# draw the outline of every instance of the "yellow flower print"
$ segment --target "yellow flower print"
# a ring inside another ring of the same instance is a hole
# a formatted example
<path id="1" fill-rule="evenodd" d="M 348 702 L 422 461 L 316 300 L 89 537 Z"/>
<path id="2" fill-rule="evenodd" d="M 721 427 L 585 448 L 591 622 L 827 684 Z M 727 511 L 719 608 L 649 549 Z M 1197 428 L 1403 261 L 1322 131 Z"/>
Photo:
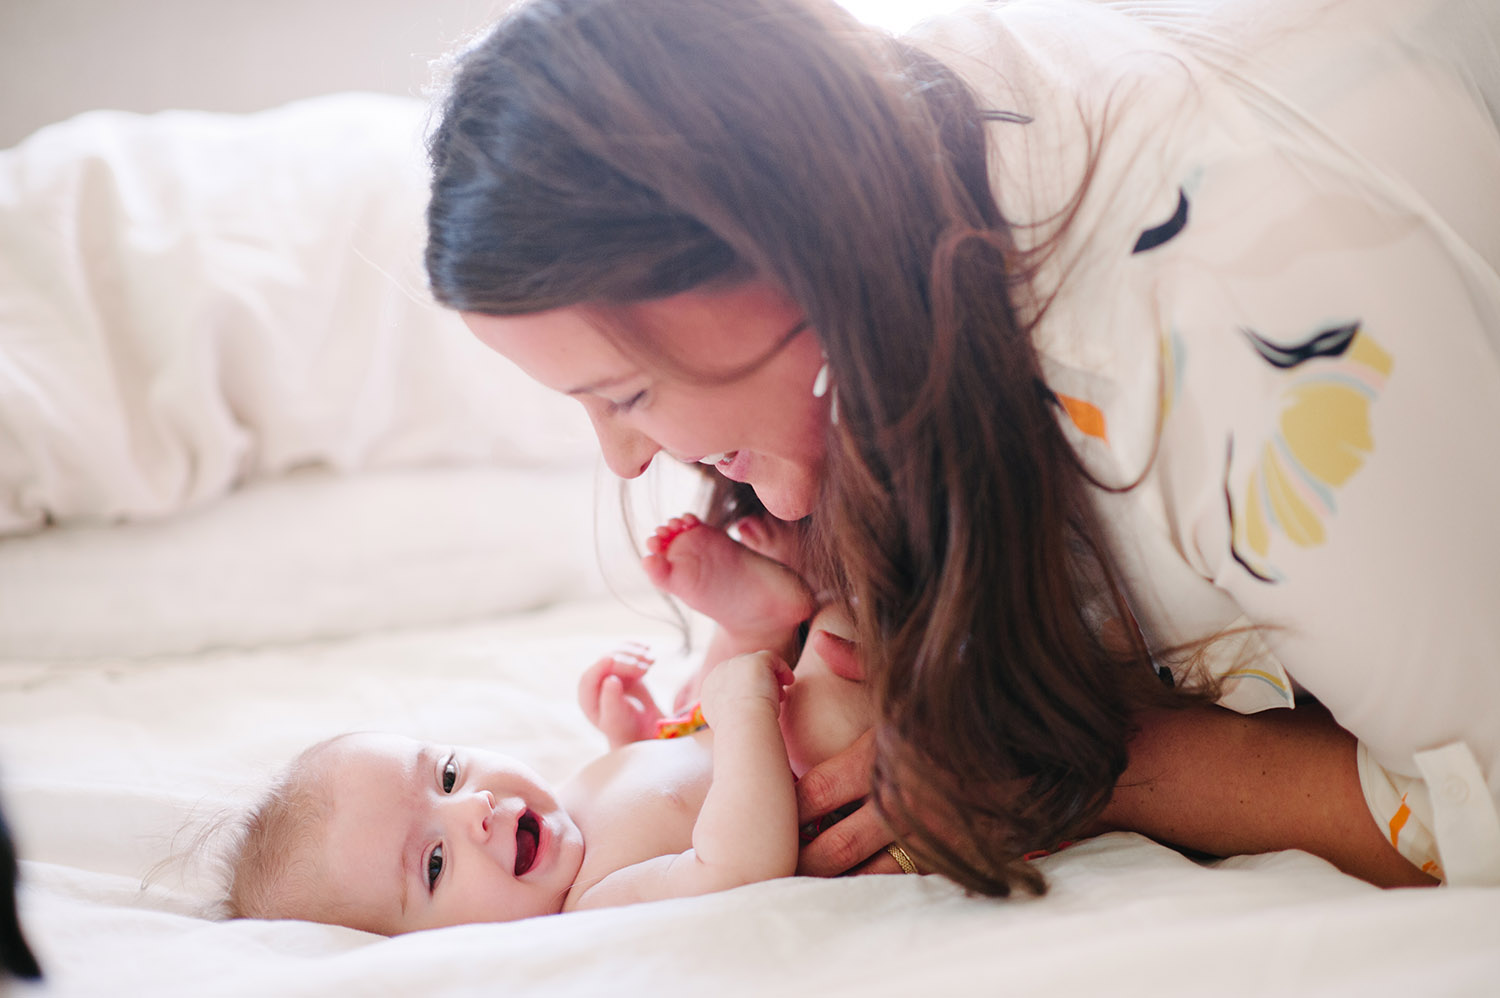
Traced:
<path id="1" fill-rule="evenodd" d="M 1289 348 L 1276 345 L 1247 330 L 1245 334 L 1264 360 L 1291 373 L 1281 396 L 1278 422 L 1250 471 L 1238 503 L 1229 495 L 1233 554 L 1243 567 L 1264 581 L 1277 582 L 1284 577 L 1271 561 L 1272 542 L 1278 535 L 1303 549 L 1325 542 L 1328 522 L 1337 512 L 1336 492 L 1359 471 L 1375 445 L 1370 426 L 1370 409 L 1393 369 L 1393 357 L 1361 330 L 1358 322 L 1326 330 L 1297 347 Z"/>
<path id="2" fill-rule="evenodd" d="M 1164 425 L 1181 393 L 1186 353 L 1186 347 L 1179 332 L 1175 328 L 1164 334 L 1159 334 L 1160 364 L 1160 394 L 1158 430 Z"/>

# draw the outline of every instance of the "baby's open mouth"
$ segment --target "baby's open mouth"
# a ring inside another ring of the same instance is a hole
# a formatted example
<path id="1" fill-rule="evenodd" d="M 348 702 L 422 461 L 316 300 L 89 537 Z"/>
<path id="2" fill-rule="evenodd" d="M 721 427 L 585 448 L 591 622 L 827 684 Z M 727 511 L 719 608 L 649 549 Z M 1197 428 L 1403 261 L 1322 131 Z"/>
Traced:
<path id="1" fill-rule="evenodd" d="M 516 835 L 516 847 L 514 873 L 518 878 L 527 873 L 534 863 L 537 855 L 540 827 L 538 817 L 528 808 L 518 820 Z"/>

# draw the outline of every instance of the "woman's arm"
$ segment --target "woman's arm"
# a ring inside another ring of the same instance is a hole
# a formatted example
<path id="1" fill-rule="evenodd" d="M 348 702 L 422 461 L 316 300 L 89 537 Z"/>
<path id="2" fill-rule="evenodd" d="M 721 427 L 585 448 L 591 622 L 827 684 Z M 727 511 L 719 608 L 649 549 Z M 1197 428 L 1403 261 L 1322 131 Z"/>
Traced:
<path id="1" fill-rule="evenodd" d="M 1174 846 L 1219 856 L 1298 848 L 1326 859 L 1343 871 L 1381 886 L 1429 885 L 1435 882 L 1398 854 L 1371 817 L 1358 778 L 1354 738 L 1316 704 L 1243 716 L 1213 705 L 1145 714 L 1130 745 L 1130 762 L 1093 834 L 1114 830 L 1135 831 Z M 828 877 L 846 872 L 896 872 L 896 866 L 882 851 L 892 837 L 871 810 L 863 807 L 818 836 L 802 850 L 798 873 Z M 808 772 L 796 786 L 803 822 L 868 795 L 874 741 L 868 734 L 845 752 Z M 852 646 L 819 648 L 822 655 L 849 676 L 863 675 Z"/>
<path id="2" fill-rule="evenodd" d="M 1309 705 L 1243 716 L 1216 706 L 1150 713 L 1142 718 L 1140 731 L 1130 743 L 1130 761 L 1095 831 L 1132 830 L 1170 844 L 1218 856 L 1300 849 L 1326 859 L 1345 872 L 1380 886 L 1430 885 L 1436 882 L 1402 857 L 1372 819 L 1358 778 L 1355 738 L 1337 725 L 1324 708 Z"/>

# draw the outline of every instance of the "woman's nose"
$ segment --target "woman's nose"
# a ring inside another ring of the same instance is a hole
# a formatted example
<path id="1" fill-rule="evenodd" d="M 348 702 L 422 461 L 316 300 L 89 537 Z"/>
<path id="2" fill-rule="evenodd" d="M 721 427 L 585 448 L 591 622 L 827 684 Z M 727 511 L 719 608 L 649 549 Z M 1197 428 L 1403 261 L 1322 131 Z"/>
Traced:
<path id="1" fill-rule="evenodd" d="M 650 437 L 606 417 L 593 418 L 593 426 L 607 465 L 615 476 L 625 479 L 633 479 L 643 474 L 660 448 Z"/>

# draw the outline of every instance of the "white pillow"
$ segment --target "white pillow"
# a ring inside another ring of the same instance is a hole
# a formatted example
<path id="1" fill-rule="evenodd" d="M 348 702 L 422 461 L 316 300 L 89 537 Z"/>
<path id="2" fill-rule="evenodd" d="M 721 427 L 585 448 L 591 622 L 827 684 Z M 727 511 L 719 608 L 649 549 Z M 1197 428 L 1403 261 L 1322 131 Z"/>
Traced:
<path id="1" fill-rule="evenodd" d="M 422 139 L 427 107 L 414 99 L 345 93 L 255 114 L 92 112 L 42 130 L 0 157 L 0 536 L 55 522 L 136 519 L 167 515 L 225 494 L 239 484 L 310 464 L 345 471 L 434 463 L 499 462 L 508 465 L 591 467 L 595 446 L 577 407 L 544 392 L 474 341 L 455 316 L 430 302 L 421 266 L 427 179 Z"/>
<path id="2" fill-rule="evenodd" d="M 212 504 L 159 522 L 60 526 L 0 543 L 0 660 L 46 662 L 102 658 L 123 661 L 196 653 L 206 649 L 268 647 L 411 627 L 434 627 L 610 594 L 651 615 L 667 615 L 666 604 L 651 591 L 621 519 L 615 480 L 590 468 L 454 467 L 398 470 L 347 475 L 314 468 L 251 484 Z M 688 469 L 663 462 L 636 493 L 645 525 L 692 507 L 702 479 Z"/>

